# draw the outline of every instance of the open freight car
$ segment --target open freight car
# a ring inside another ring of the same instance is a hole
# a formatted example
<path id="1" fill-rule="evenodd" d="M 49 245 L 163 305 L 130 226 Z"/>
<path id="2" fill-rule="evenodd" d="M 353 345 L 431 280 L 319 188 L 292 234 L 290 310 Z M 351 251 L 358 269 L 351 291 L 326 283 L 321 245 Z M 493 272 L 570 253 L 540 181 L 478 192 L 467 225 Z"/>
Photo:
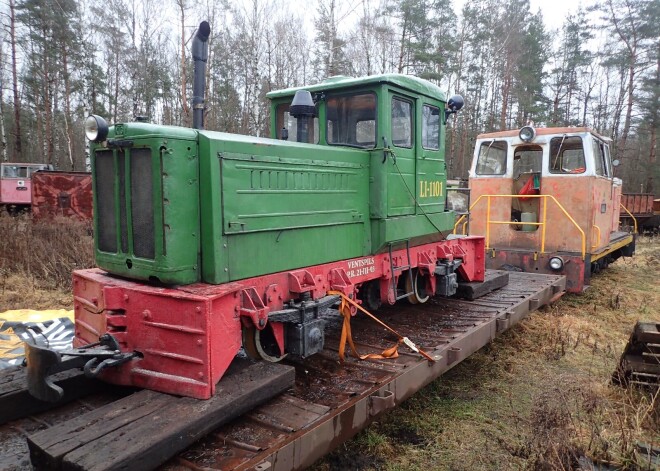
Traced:
<path id="1" fill-rule="evenodd" d="M 241 347 L 253 356 L 276 362 L 287 354 L 307 357 L 323 350 L 325 322 L 321 314 L 342 298 L 360 301 L 371 310 L 403 298 L 422 304 L 433 294 L 454 295 L 460 279 L 470 282 L 484 281 L 484 237 L 449 238 L 456 215 L 445 209 L 446 187 L 444 136 L 447 118 L 462 106 L 462 97 L 447 99 L 438 87 L 422 79 L 395 74 L 361 78 L 335 77 L 313 86 L 270 93 L 272 124 L 271 138 L 258 138 L 203 130 L 204 65 L 209 26 L 203 22 L 193 44 L 195 68 L 194 129 L 135 122 L 118 123 L 110 128 L 100 116 L 89 116 L 86 129 L 91 146 L 97 269 L 74 272 L 75 346 L 63 362 L 58 352 L 27 345 L 30 392 L 43 399 L 56 400 L 63 392 L 47 379 L 50 372 L 84 365 L 86 372 L 110 382 L 207 399 Z"/>

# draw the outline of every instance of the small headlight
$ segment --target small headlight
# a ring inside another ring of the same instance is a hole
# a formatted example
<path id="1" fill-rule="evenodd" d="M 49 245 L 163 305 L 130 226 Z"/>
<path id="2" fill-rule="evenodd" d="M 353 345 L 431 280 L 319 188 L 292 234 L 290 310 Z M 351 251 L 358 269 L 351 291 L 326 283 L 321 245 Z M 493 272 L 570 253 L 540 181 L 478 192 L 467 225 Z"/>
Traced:
<path id="1" fill-rule="evenodd" d="M 536 135 L 535 128 L 532 126 L 525 126 L 520 129 L 519 133 L 519 137 L 522 141 L 527 142 L 532 142 Z"/>
<path id="2" fill-rule="evenodd" d="M 97 115 L 91 115 L 86 118 L 85 124 L 85 133 L 88 140 L 95 142 L 101 142 L 105 140 L 108 134 L 109 127 L 106 121 L 101 117 Z"/>
<path id="3" fill-rule="evenodd" d="M 564 262 L 562 258 L 560 257 L 551 257 L 549 261 L 549 265 L 552 270 L 558 271 L 562 269 L 563 268 Z"/>

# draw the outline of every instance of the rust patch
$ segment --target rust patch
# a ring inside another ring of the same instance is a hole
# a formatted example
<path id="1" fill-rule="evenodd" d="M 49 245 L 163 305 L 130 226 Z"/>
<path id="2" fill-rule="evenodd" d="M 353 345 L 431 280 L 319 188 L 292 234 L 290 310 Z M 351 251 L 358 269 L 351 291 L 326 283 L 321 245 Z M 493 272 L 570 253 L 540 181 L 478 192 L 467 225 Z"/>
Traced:
<path id="1" fill-rule="evenodd" d="M 91 220 L 93 211 L 92 194 L 92 179 L 90 173 L 78 172 L 40 171 L 32 175 L 32 211 L 35 219 L 53 218 L 59 216 L 76 218 L 82 220 Z"/>

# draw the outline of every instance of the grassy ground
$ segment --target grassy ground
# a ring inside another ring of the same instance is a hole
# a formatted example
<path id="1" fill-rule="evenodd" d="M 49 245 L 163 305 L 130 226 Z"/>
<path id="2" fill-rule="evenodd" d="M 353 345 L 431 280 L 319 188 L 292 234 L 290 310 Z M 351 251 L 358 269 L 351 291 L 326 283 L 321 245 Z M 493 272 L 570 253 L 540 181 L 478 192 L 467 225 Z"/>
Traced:
<path id="1" fill-rule="evenodd" d="M 582 295 L 567 295 L 554 305 L 534 314 L 429 386 L 316 465 L 316 470 L 380 469 L 385 470 L 547 470 L 578 469 L 586 457 L 601 464 L 610 463 L 620 469 L 654 469 L 642 455 L 636 452 L 638 442 L 660 445 L 660 398 L 610 385 L 610 379 L 637 319 L 660 321 L 660 239 L 639 240 L 635 258 L 618 261 L 593 279 L 591 288 Z"/>
<path id="2" fill-rule="evenodd" d="M 93 241 L 91 233 L 91 224 L 63 218 L 52 221 L 33 223 L 29 216 L 13 217 L 2 214 L 0 218 L 0 312 L 11 309 L 41 309 L 64 308 L 72 309 L 73 303 L 71 293 L 71 274 L 74 269 L 94 267 L 93 254 Z"/>
<path id="3" fill-rule="evenodd" d="M 577 469 L 579 457 L 586 456 L 600 463 L 612 463 L 624 469 L 649 469 L 649 465 L 635 452 L 638 441 L 660 446 L 660 399 L 611 385 L 610 379 L 636 319 L 660 320 L 660 239 L 639 240 L 635 258 L 618 261 L 592 280 L 592 287 L 581 296 L 567 295 L 554 305 L 534 314 L 462 363 L 316 465 L 316 471 L 343 470 L 476 470 L 525 469 L 536 470 Z M 23 308 L 72 308 L 70 273 L 72 269 L 92 266 L 92 241 L 88 225 L 65 221 L 42 226 L 0 217 L 0 311 Z"/>

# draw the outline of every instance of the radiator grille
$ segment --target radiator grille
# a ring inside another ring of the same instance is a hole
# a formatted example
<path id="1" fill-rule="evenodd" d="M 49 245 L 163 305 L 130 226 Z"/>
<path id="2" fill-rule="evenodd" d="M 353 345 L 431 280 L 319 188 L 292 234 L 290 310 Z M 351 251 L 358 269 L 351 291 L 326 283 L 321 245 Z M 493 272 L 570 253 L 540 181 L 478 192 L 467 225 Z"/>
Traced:
<path id="1" fill-rule="evenodd" d="M 133 255 L 142 258 L 155 259 L 155 236 L 152 163 L 151 150 L 146 148 L 129 150 L 121 149 L 96 151 L 95 167 L 98 240 L 98 249 L 104 252 L 130 255 L 129 241 L 132 241 Z"/>
<path id="2" fill-rule="evenodd" d="M 117 151 L 118 178 L 119 190 L 120 229 L 121 250 L 124 254 L 128 252 L 128 232 L 126 212 L 126 166 L 125 162 L 126 158 L 125 152 L 122 148 Z"/>
<path id="3" fill-rule="evenodd" d="M 133 251 L 135 256 L 152 259 L 155 257 L 154 216 L 152 168 L 151 149 L 136 149 L 131 152 L 130 164 L 131 168 L 131 207 L 133 238 Z"/>
<path id="4" fill-rule="evenodd" d="M 114 184 L 115 180 L 114 163 L 113 154 L 111 150 L 104 150 L 102 151 L 97 151 L 95 163 L 96 169 L 96 196 L 98 232 L 97 237 L 99 249 L 105 252 L 117 252 L 117 238 L 115 210 Z"/>

